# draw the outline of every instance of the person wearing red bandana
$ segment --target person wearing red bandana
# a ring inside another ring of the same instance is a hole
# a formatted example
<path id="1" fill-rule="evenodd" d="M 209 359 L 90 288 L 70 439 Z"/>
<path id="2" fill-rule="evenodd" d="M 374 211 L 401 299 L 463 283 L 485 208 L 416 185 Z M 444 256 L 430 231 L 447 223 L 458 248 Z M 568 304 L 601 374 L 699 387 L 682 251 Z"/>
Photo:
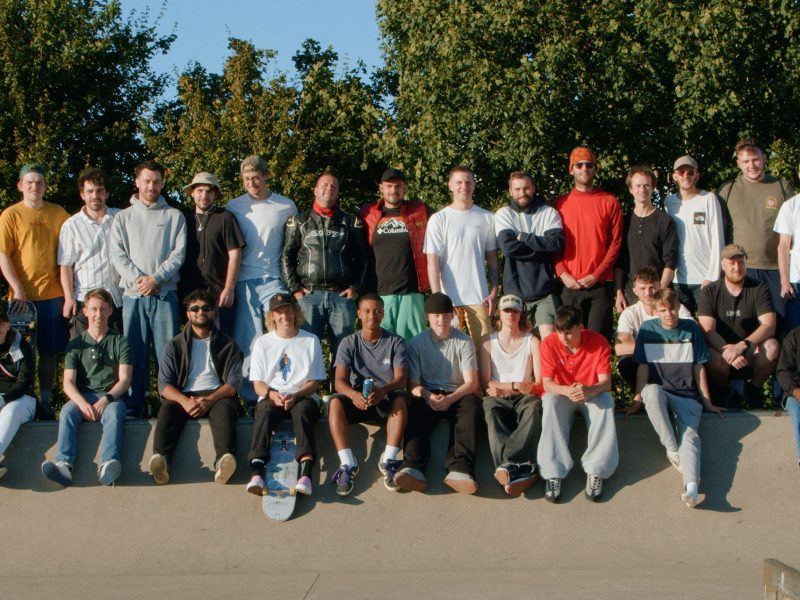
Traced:
<path id="1" fill-rule="evenodd" d="M 322 338 L 326 331 L 330 341 L 331 353 L 335 356 L 340 340 L 354 331 L 356 300 L 365 283 L 368 250 L 362 222 L 355 216 L 342 211 L 339 206 L 339 182 L 333 174 L 325 173 L 318 178 L 314 190 L 314 201 L 311 208 L 289 219 L 285 225 L 282 261 L 282 273 L 288 289 L 296 298 L 306 320 L 302 328 Z"/>

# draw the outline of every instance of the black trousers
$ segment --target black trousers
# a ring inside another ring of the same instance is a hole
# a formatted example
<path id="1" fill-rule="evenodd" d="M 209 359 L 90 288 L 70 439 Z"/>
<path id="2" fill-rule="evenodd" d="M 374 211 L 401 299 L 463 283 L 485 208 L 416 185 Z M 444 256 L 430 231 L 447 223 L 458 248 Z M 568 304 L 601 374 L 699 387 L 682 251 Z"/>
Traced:
<path id="1" fill-rule="evenodd" d="M 561 301 L 563 305 L 572 305 L 581 309 L 583 316 L 583 323 L 586 328 L 600 333 L 607 339 L 611 340 L 612 330 L 612 312 L 614 305 L 614 286 L 612 282 L 597 283 L 593 288 L 589 289 L 574 290 L 564 287 L 561 294 Z"/>
<path id="2" fill-rule="evenodd" d="M 403 468 L 409 467 L 424 471 L 430 459 L 430 434 L 440 419 L 444 418 L 448 420 L 450 428 L 446 464 L 447 472 L 454 471 L 470 474 L 474 473 L 475 454 L 478 430 L 483 418 L 483 412 L 480 399 L 474 395 L 468 395 L 453 404 L 445 411 L 433 411 L 422 398 L 414 398 L 409 407 L 409 419 L 404 438 L 404 455 Z"/>
<path id="3" fill-rule="evenodd" d="M 239 404 L 238 398 L 222 398 L 216 402 L 205 416 L 209 421 L 215 448 L 215 455 L 217 460 L 226 453 L 236 454 L 237 436 L 236 423 Z M 158 414 L 154 438 L 154 452 L 166 456 L 168 460 L 172 458 L 180 436 L 187 422 L 192 418 L 177 401 L 163 400 Z M 205 395 L 211 391 L 195 392 L 196 395 Z"/>
<path id="4" fill-rule="evenodd" d="M 256 403 L 251 445 L 248 457 L 249 461 L 259 460 L 266 464 L 271 456 L 269 452 L 271 435 L 279 422 L 291 417 L 296 441 L 296 454 L 297 460 L 304 455 L 311 455 L 313 461 L 316 457 L 316 448 L 314 427 L 320 416 L 319 406 L 316 400 L 310 397 L 301 397 L 290 410 L 278 407 L 268 397 Z"/>

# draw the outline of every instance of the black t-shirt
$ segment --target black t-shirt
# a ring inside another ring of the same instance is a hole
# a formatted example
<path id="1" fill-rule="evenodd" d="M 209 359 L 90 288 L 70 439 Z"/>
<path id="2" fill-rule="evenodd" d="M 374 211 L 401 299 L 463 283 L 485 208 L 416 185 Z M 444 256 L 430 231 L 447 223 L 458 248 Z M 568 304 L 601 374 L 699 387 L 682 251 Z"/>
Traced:
<path id="1" fill-rule="evenodd" d="M 218 295 L 224 287 L 229 258 L 228 251 L 237 248 L 243 248 L 246 244 L 237 221 L 233 214 L 224 209 L 214 207 L 213 212 L 201 215 L 194 212 L 185 214 L 187 226 L 187 241 L 185 261 L 181 269 L 179 286 L 184 294 L 197 289 L 208 288 L 213 294 Z"/>
<path id="2" fill-rule="evenodd" d="M 656 268 L 660 276 L 665 268 L 676 268 L 678 255 L 678 237 L 674 223 L 667 213 L 658 209 L 646 217 L 642 218 L 637 216 L 632 212 L 625 215 L 623 223 L 624 231 L 622 248 L 617 266 L 625 271 L 628 281 L 632 279 L 641 268 L 649 266 Z"/>
<path id="3" fill-rule="evenodd" d="M 400 208 L 391 209 L 384 206 L 382 210 L 382 216 L 376 228 L 373 238 L 373 250 L 375 258 L 375 268 L 377 279 L 377 290 L 380 295 L 400 294 L 418 292 L 418 280 L 415 268 L 411 243 L 406 224 L 402 217 Z"/>
<path id="4" fill-rule="evenodd" d="M 702 289 L 698 312 L 698 316 L 706 316 L 716 318 L 716 332 L 728 343 L 738 343 L 759 327 L 758 317 L 770 312 L 775 312 L 768 287 L 764 284 L 748 277 L 745 278 L 744 286 L 739 296 L 734 296 L 730 293 L 725 285 L 723 277 Z"/>

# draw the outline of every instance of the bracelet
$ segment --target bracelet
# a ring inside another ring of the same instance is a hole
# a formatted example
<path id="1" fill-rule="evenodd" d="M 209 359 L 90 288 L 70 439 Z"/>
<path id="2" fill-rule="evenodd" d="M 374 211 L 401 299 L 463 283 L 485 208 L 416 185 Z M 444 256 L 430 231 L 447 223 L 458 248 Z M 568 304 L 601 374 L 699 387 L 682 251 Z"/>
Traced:
<path id="1" fill-rule="evenodd" d="M 512 391 L 519 391 L 519 390 L 516 385 L 514 381 L 511 382 L 511 387 Z"/>

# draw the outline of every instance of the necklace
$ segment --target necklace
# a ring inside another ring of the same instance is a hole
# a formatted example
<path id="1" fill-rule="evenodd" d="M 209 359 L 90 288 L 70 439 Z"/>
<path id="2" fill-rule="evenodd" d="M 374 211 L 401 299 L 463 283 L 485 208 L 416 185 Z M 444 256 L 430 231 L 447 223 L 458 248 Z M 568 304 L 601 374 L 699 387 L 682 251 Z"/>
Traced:
<path id="1" fill-rule="evenodd" d="M 203 219 L 195 212 L 195 217 L 197 224 L 197 231 L 202 232 L 207 223 L 210 216 L 213 211 L 213 207 L 208 213 L 205 213 L 205 219 Z"/>

